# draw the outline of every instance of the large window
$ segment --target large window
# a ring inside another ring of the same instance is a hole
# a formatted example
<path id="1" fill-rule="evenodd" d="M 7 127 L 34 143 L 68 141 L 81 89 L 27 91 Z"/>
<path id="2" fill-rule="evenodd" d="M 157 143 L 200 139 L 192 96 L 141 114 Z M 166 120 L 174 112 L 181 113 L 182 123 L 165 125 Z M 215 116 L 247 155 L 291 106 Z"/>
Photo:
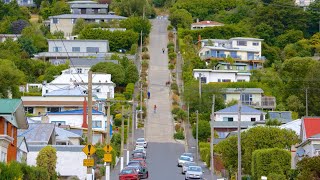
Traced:
<path id="1" fill-rule="evenodd" d="M 59 19 L 55 18 L 52 19 L 53 24 L 58 24 L 59 23 Z"/>
<path id="2" fill-rule="evenodd" d="M 33 114 L 34 112 L 34 108 L 32 107 L 25 107 L 25 112 L 29 114 Z"/>
<path id="3" fill-rule="evenodd" d="M 237 41 L 237 45 L 240 46 L 247 46 L 247 41 Z"/>
<path id="4" fill-rule="evenodd" d="M 228 121 L 229 122 L 233 121 L 233 117 L 223 117 L 223 121 Z"/>
<path id="5" fill-rule="evenodd" d="M 259 46 L 259 42 L 253 42 L 252 45 L 255 46 Z"/>
<path id="6" fill-rule="evenodd" d="M 53 52 L 61 52 L 62 51 L 62 47 L 53 47 Z"/>
<path id="7" fill-rule="evenodd" d="M 72 47 L 72 52 L 80 52 L 80 47 Z"/>
<path id="8" fill-rule="evenodd" d="M 100 120 L 93 120 L 92 123 L 92 127 L 95 128 L 101 128 L 102 126 L 102 121 Z"/>
<path id="9" fill-rule="evenodd" d="M 222 82 L 231 82 L 231 79 L 222 79 Z"/>
<path id="10" fill-rule="evenodd" d="M 252 99 L 252 94 L 242 94 L 241 98 L 242 104 L 249 105 L 251 105 L 252 101 L 253 97 Z"/>
<path id="11" fill-rule="evenodd" d="M 61 112 L 61 108 L 59 107 L 47 107 L 47 112 Z"/>
<path id="12" fill-rule="evenodd" d="M 6 162 L 6 160 L 7 154 L 5 152 L 1 151 L 1 155 L 0 160 L 2 162 Z"/>
<path id="13" fill-rule="evenodd" d="M 82 68 L 77 68 L 77 73 L 80 74 L 82 73 Z"/>
<path id="14" fill-rule="evenodd" d="M 99 47 L 87 47 L 86 49 L 88 53 L 98 53 L 99 51 Z"/>

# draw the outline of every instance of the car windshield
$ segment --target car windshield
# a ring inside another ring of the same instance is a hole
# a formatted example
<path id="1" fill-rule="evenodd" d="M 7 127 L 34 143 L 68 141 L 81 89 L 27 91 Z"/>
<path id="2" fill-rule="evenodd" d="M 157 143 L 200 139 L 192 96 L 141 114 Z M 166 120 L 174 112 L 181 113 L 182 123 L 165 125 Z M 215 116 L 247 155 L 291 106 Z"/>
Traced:
<path id="1" fill-rule="evenodd" d="M 137 142 L 144 142 L 146 140 L 142 139 L 137 139 Z"/>
<path id="2" fill-rule="evenodd" d="M 140 163 L 136 161 L 132 162 L 130 162 L 129 161 L 128 166 L 140 166 Z"/>
<path id="3" fill-rule="evenodd" d="M 185 153 L 182 155 L 192 157 L 192 154 L 190 153 Z"/>
<path id="4" fill-rule="evenodd" d="M 193 166 L 189 166 L 188 171 L 202 172 L 202 171 L 201 167 Z"/>
<path id="5" fill-rule="evenodd" d="M 134 152 L 143 152 L 143 149 L 135 149 Z"/>
<path id="6" fill-rule="evenodd" d="M 121 172 L 121 174 L 133 174 L 134 173 L 133 169 L 123 169 Z"/>
<path id="7" fill-rule="evenodd" d="M 194 166 L 197 164 L 193 162 L 188 162 L 183 165 L 187 166 L 185 167 Z"/>
<path id="8" fill-rule="evenodd" d="M 180 160 L 190 161 L 190 158 L 186 156 L 182 156 L 181 155 Z"/>

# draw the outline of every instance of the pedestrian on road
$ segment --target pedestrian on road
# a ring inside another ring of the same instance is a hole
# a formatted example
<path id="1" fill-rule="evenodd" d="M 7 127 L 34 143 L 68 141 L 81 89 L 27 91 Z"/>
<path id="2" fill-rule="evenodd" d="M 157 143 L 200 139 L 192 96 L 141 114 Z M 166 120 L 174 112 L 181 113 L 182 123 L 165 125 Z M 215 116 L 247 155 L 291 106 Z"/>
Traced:
<path id="1" fill-rule="evenodd" d="M 166 49 L 162 48 L 163 53 L 164 55 L 165 50 Z"/>
<path id="2" fill-rule="evenodd" d="M 150 98 L 150 96 L 151 94 L 149 90 L 147 94 L 148 98 L 149 100 Z"/>
<path id="3" fill-rule="evenodd" d="M 154 113 L 156 113 L 157 106 L 155 104 L 154 107 Z"/>

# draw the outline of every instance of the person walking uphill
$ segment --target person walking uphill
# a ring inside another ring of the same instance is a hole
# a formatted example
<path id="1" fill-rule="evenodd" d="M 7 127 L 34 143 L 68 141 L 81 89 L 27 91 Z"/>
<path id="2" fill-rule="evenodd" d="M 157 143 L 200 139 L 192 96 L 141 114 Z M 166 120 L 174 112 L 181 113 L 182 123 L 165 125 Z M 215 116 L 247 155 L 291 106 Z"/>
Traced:
<path id="1" fill-rule="evenodd" d="M 165 51 L 165 50 L 163 47 L 162 49 L 163 55 Z"/>
<path id="2" fill-rule="evenodd" d="M 150 96 L 151 94 L 149 90 L 147 94 L 148 98 L 149 100 L 150 98 Z"/>
<path id="3" fill-rule="evenodd" d="M 154 113 L 156 113 L 157 106 L 155 104 L 154 107 Z"/>

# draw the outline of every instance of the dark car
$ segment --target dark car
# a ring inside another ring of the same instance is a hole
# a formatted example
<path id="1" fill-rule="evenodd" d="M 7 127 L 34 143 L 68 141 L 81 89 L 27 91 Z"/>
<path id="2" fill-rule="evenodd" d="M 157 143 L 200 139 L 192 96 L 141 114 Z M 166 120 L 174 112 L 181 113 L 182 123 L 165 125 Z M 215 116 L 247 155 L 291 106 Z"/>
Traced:
<path id="1" fill-rule="evenodd" d="M 147 167 L 147 164 L 145 159 L 143 158 L 133 158 L 132 161 L 140 161 L 143 166 L 146 167 Z"/>
<path id="2" fill-rule="evenodd" d="M 145 154 L 140 152 L 137 152 L 132 154 L 132 158 L 141 158 L 146 159 L 146 155 Z"/>
<path id="3" fill-rule="evenodd" d="M 132 155 L 135 153 L 143 153 L 146 157 L 146 154 L 144 150 L 145 149 L 135 149 L 134 151 L 133 149 Z"/>
<path id="4" fill-rule="evenodd" d="M 136 168 L 126 167 L 123 169 L 122 170 L 119 175 L 119 180 L 140 180 L 140 177 L 138 171 L 137 172 Z"/>
<path id="5" fill-rule="evenodd" d="M 127 167 L 134 168 L 137 170 L 141 179 L 145 179 L 149 177 L 148 169 L 144 166 L 143 165 L 140 161 L 130 161 L 127 166 Z"/>

